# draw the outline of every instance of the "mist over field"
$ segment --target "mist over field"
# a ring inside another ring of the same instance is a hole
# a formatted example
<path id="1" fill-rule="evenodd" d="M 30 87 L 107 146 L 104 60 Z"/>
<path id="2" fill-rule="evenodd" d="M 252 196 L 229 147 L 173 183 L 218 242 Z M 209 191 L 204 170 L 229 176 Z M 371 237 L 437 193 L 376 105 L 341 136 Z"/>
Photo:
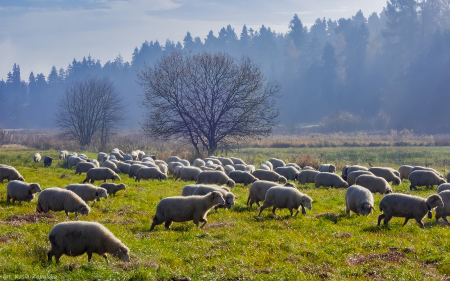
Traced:
<path id="1" fill-rule="evenodd" d="M 93 75 L 110 77 L 127 103 L 125 128 L 139 128 L 138 122 L 142 121 L 143 109 L 138 106 L 142 90 L 136 82 L 136 75 L 145 65 L 152 66 L 159 59 L 175 50 L 180 50 L 194 54 L 204 52 L 225 52 L 238 59 L 246 55 L 256 62 L 269 81 L 277 81 L 283 86 L 276 104 L 281 113 L 277 121 L 283 126 L 294 128 L 291 132 L 306 124 L 325 124 L 323 131 L 343 131 L 374 130 L 383 131 L 408 129 L 420 133 L 442 133 L 448 130 L 448 112 L 445 108 L 449 98 L 448 92 L 449 86 L 450 10 L 448 1 L 431 1 L 394 0 L 388 2 L 382 11 L 358 12 L 349 17 L 328 18 L 330 11 L 310 10 L 293 12 L 278 30 L 265 25 L 255 26 L 224 23 L 222 28 L 217 27 L 217 21 L 211 24 L 212 30 L 195 36 L 180 24 L 175 30 L 186 32 L 182 41 L 174 41 L 168 34 L 165 41 L 149 37 L 143 42 L 133 42 L 137 47 L 120 50 L 121 54 L 133 54 L 128 62 L 120 55 L 101 62 L 87 50 L 86 55 L 66 62 L 68 66 L 42 73 L 21 71 L 27 62 L 9 65 L 10 71 L 0 83 L 0 123 L 5 129 L 28 128 L 38 129 L 55 127 L 54 116 L 62 89 L 66 83 Z M 186 16 L 178 10 L 175 14 L 169 14 L 170 10 L 148 12 L 163 18 L 177 16 L 186 20 Z M 310 20 L 312 14 L 318 18 L 307 27 L 303 18 Z M 261 4 L 261 14 L 267 14 L 267 5 Z M 1 14 L 10 14 L 7 2 Z M 93 40 L 82 44 L 87 46 L 100 44 Z M 275 19 L 268 17 L 267 21 L 280 23 L 280 17 Z M 247 21 L 254 23 L 256 17 L 253 13 Z M 220 19 L 226 22 L 227 17 L 220 13 Z M 59 43 L 56 36 L 49 44 Z M 230 14 L 230 23 L 237 17 Z M 35 6 L 36 11 L 47 8 Z M 79 28 L 87 28 L 81 22 Z M 139 31 L 129 30 L 130 34 Z M 61 13 L 68 12 L 62 8 Z"/>

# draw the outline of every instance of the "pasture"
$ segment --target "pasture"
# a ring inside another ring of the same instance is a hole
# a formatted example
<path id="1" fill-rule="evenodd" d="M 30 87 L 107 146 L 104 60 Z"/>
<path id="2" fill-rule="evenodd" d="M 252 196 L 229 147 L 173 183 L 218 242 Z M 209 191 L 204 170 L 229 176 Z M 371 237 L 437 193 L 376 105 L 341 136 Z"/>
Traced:
<path id="1" fill-rule="evenodd" d="M 6 203 L 6 180 L 0 187 L 0 279 L 9 279 L 104 280 L 180 280 L 184 277 L 189 277 L 193 280 L 247 280 L 378 279 L 410 280 L 425 279 L 446 279 L 450 274 L 450 229 L 445 223 L 425 218 L 425 228 L 421 229 L 413 219 L 403 228 L 403 219 L 393 218 L 388 226 L 377 227 L 378 207 L 382 195 L 374 194 L 376 212 L 366 217 L 345 213 L 344 189 L 316 188 L 311 184 L 296 187 L 313 198 L 313 208 L 304 215 L 291 218 L 287 209 L 277 210 L 278 216 L 273 216 L 269 208 L 258 217 L 258 208 L 246 206 L 249 186 L 238 185 L 231 191 L 238 197 L 236 205 L 230 210 L 212 210 L 208 216 L 208 223 L 204 229 L 197 229 L 192 222 L 174 223 L 170 230 L 165 230 L 163 225 L 156 226 L 155 231 L 148 232 L 158 203 L 161 199 L 170 196 L 180 195 L 183 187 L 191 182 L 175 181 L 170 175 L 167 181 L 142 181 L 137 183 L 126 175 L 120 173 L 122 183 L 127 184 L 127 190 L 118 192 L 116 196 L 96 202 L 88 217 L 79 215 L 78 220 L 100 222 L 130 248 L 131 258 L 129 264 L 111 257 L 108 265 L 101 256 L 94 254 L 91 263 L 87 263 L 87 255 L 76 257 L 63 256 L 59 264 L 47 263 L 47 252 L 50 248 L 48 233 L 54 225 L 67 220 L 64 211 L 45 215 L 34 215 L 37 199 L 19 206 Z M 306 157 L 312 161 L 336 163 L 339 169 L 343 164 L 382 165 L 397 169 L 400 164 L 412 164 L 423 165 L 427 163 L 443 172 L 448 172 L 447 161 L 450 157 L 450 147 L 379 147 L 375 148 L 326 148 L 264 149 L 252 148 L 239 151 L 236 155 L 258 167 L 261 162 L 272 157 L 298 162 Z M 83 182 L 85 175 L 74 175 L 75 169 L 68 170 L 58 158 L 59 151 L 38 151 L 33 148 L 0 148 L 0 163 L 14 166 L 24 177 L 26 182 L 38 182 L 42 189 L 53 187 L 64 187 L 69 184 Z M 436 192 L 436 187 L 432 190 L 427 190 L 423 187 L 416 191 L 409 191 L 409 183 L 407 179 L 399 186 L 393 186 L 394 191 L 426 197 Z M 40 152 L 42 156 L 52 156 L 54 160 L 51 168 L 44 168 L 43 163 L 35 164 L 32 158 L 35 152 Z M 95 153 L 83 152 L 91 158 L 97 158 Z M 71 213 L 68 220 L 75 220 L 75 215 Z"/>

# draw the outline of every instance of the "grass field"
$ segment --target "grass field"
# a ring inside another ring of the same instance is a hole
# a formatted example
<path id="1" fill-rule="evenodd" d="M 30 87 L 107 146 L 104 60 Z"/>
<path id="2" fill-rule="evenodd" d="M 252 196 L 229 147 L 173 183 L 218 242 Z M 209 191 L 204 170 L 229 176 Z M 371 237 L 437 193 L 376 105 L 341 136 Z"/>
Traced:
<path id="1" fill-rule="evenodd" d="M 77 218 L 84 221 L 96 221 L 102 223 L 131 249 L 131 263 L 124 263 L 112 257 L 107 265 L 102 257 L 94 255 L 91 263 L 87 263 L 87 256 L 72 257 L 62 256 L 60 264 L 48 263 L 46 255 L 50 247 L 48 232 L 56 223 L 76 219 L 73 213 L 66 219 L 64 212 L 54 213 L 45 217 L 38 217 L 34 215 L 37 200 L 19 205 L 6 204 L 6 182 L 0 185 L 0 279 L 111 280 L 178 280 L 185 276 L 195 280 L 245 280 L 378 279 L 408 280 L 427 279 L 446 279 L 450 274 L 450 229 L 443 223 L 436 224 L 434 219 L 424 219 L 426 226 L 422 229 L 412 220 L 403 228 L 403 219 L 393 218 L 388 227 L 376 227 L 378 211 L 366 217 L 345 214 L 344 190 L 323 188 L 317 189 L 311 184 L 297 187 L 314 199 L 313 209 L 295 218 L 289 216 L 289 210 L 277 210 L 279 216 L 274 217 L 269 209 L 264 211 L 261 217 L 257 217 L 257 207 L 250 208 L 245 205 L 249 188 L 238 185 L 233 191 L 238 198 L 237 203 L 231 210 L 211 211 L 208 216 L 208 223 L 204 229 L 197 229 L 192 222 L 174 223 L 171 230 L 165 230 L 163 225 L 156 226 L 155 231 L 149 232 L 152 217 L 160 199 L 181 194 L 181 189 L 190 182 L 175 182 L 170 175 L 168 181 L 143 181 L 137 183 L 121 173 L 122 180 L 127 186 L 127 190 L 96 203 L 89 215 Z M 273 157 L 300 159 L 304 154 L 319 158 L 322 162 L 359 163 L 367 166 L 369 161 L 376 165 L 382 164 L 396 168 L 402 163 L 435 163 L 442 171 L 446 160 L 450 158 L 450 148 L 429 147 L 387 148 L 251 149 L 240 151 L 237 155 L 256 162 Z M 74 176 L 74 170 L 64 168 L 57 151 L 40 151 L 42 155 L 52 156 L 56 159 L 50 168 L 44 168 L 43 163 L 35 164 L 31 157 L 37 150 L 22 148 L 0 148 L 0 163 L 15 166 L 28 182 L 38 182 L 42 189 L 82 182 L 85 176 Z M 426 197 L 436 192 L 436 187 L 432 190 L 409 191 L 409 183 L 406 179 L 400 186 L 393 188 L 398 192 Z M 376 210 L 382 197 L 379 193 L 374 195 Z M 85 153 L 93 159 L 97 154 Z M 64 173 L 68 177 L 60 179 Z"/>

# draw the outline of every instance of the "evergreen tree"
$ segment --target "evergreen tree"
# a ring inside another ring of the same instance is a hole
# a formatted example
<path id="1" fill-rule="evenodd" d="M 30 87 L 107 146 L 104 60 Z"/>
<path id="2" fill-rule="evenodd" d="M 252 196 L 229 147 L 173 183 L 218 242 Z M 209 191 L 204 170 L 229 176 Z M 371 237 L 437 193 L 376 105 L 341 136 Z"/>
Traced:
<path id="1" fill-rule="evenodd" d="M 302 23 L 297 14 L 296 13 L 291 21 L 290 20 L 288 35 L 291 40 L 293 40 L 294 44 L 298 50 L 302 49 L 305 45 L 306 43 L 307 29 Z"/>

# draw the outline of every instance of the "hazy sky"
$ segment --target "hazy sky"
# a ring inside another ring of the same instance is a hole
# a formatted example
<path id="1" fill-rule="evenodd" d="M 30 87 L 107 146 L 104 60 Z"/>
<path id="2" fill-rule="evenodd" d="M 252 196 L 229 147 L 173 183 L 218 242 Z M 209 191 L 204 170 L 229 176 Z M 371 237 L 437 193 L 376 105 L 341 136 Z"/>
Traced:
<path id="1" fill-rule="evenodd" d="M 80 60 L 89 54 L 103 64 L 120 54 L 126 61 L 130 61 L 133 50 L 145 41 L 157 40 L 164 45 L 167 38 L 173 41 L 181 41 L 189 30 L 193 37 L 199 36 L 203 41 L 210 29 L 216 36 L 221 28 L 229 24 L 235 29 L 236 33 L 240 33 L 243 25 L 256 29 L 263 25 L 270 27 L 277 32 L 286 32 L 290 21 L 296 12 L 305 25 L 311 26 L 316 18 L 338 19 L 353 16 L 360 8 L 366 17 L 373 12 L 379 13 L 386 4 L 386 0 L 283 0 L 273 1 L 251 0 L 245 1 L 231 0 L 225 1 L 209 0 L 71 0 L 0 0 L 0 79 L 5 79 L 15 62 L 20 64 L 22 79 L 28 80 L 29 72 L 49 74 L 52 65 L 65 69 L 74 58 Z"/>

